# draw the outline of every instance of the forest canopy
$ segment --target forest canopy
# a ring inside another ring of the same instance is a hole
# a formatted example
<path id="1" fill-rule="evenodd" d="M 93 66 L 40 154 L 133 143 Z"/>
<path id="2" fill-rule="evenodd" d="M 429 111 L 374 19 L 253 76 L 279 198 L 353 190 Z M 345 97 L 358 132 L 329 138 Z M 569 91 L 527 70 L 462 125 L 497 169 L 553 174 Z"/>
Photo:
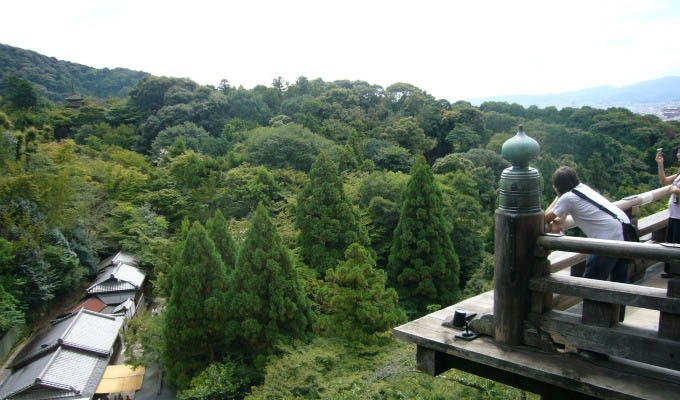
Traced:
<path id="1" fill-rule="evenodd" d="M 0 68 L 0 205 L 0 333 L 23 321 L 32 322 L 58 299 L 93 278 L 100 260 L 122 248 L 139 256 L 153 281 L 153 298 L 165 311 L 157 316 L 145 316 L 131 326 L 125 341 L 142 345 L 145 357 L 129 354 L 132 363 L 165 361 L 171 370 L 169 377 L 185 398 L 205 398 L 200 393 L 229 393 L 241 398 L 255 385 L 273 381 L 294 347 L 337 340 L 374 347 L 390 340 L 382 333 L 396 324 L 493 287 L 493 220 L 500 174 L 510 165 L 500 155 L 500 147 L 521 125 L 542 147 L 533 165 L 542 174 L 542 202 L 545 207 L 554 198 L 550 177 L 557 165 L 575 166 L 582 180 L 613 200 L 657 187 L 655 149 L 662 146 L 668 161 L 679 143 L 680 123 L 636 114 L 621 108 L 525 108 L 517 104 L 488 102 L 476 107 L 467 102 L 438 99 L 409 83 L 396 83 L 385 88 L 362 81 L 309 79 L 302 76 L 290 83 L 279 77 L 250 89 L 232 87 L 226 79 L 217 87 L 200 85 L 186 78 L 157 77 L 125 70 L 93 72 L 73 64 L 54 66 L 40 56 L 1 46 L 0 62 L 31 63 L 31 70 Z M 87 98 L 78 110 L 56 103 L 73 89 Z M 206 316 L 199 325 L 185 322 L 191 315 Z M 186 351 L 201 338 L 211 341 Z M 267 393 L 266 385 L 253 393 Z"/>

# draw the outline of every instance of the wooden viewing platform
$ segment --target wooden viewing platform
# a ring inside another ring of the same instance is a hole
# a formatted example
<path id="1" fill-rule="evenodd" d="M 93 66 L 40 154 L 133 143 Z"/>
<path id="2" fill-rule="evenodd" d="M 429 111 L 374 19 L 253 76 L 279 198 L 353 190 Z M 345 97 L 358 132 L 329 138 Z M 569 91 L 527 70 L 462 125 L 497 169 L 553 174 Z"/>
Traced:
<path id="1" fill-rule="evenodd" d="M 607 361 L 590 361 L 576 354 L 574 349 L 543 350 L 526 345 L 513 346 L 496 343 L 491 336 L 482 336 L 471 341 L 454 337 L 463 330 L 442 326 L 443 321 L 450 320 L 456 308 L 480 315 L 489 315 L 493 313 L 493 291 L 489 291 L 395 328 L 393 332 L 395 337 L 417 344 L 418 368 L 431 375 L 437 375 L 451 368 L 458 369 L 542 395 L 547 399 L 587 399 L 591 398 L 624 399 L 649 399 L 668 400 L 680 398 L 680 372 L 632 361 L 619 357 L 612 357 Z M 624 326 L 656 330 L 658 326 L 659 312 L 651 310 L 627 306 Z M 646 277 L 639 283 L 644 286 L 663 287 L 667 281 L 660 278 L 663 264 L 657 264 L 648 270 Z M 563 312 L 571 319 L 580 324 L 581 303 Z M 626 347 L 626 343 L 613 343 L 612 346 Z"/>
<path id="2" fill-rule="evenodd" d="M 680 245 L 664 244 L 668 212 L 663 211 L 638 220 L 640 206 L 669 197 L 670 186 L 620 200 L 615 204 L 627 213 L 640 232 L 641 243 L 582 238 L 545 234 L 538 185 L 538 172 L 528 166 L 529 155 L 517 151 L 518 142 L 527 143 L 521 127 L 508 154 L 514 157 L 513 167 L 505 170 L 501 178 L 501 206 L 496 212 L 494 289 L 395 328 L 394 337 L 416 343 L 418 369 L 433 375 L 455 368 L 539 394 L 545 399 L 648 399 L 663 400 L 680 399 L 680 278 L 662 279 L 663 262 L 671 262 L 671 272 L 680 273 Z M 596 254 L 629 259 L 629 284 L 580 278 L 583 273 L 587 254 Z M 464 330 L 452 327 L 455 310 L 477 314 L 470 322 L 470 329 L 482 335 L 472 340 L 465 340 L 459 336 Z M 625 307 L 625 320 L 619 322 L 621 306 Z M 567 228 L 574 223 L 567 219 L 560 226 Z"/>

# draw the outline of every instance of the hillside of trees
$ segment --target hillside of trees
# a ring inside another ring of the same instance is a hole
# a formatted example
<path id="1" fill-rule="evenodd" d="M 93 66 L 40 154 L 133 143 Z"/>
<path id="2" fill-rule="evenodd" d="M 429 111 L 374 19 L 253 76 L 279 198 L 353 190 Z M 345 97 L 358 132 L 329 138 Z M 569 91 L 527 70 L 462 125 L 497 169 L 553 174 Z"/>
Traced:
<path id="1" fill-rule="evenodd" d="M 0 43 L 0 95 L 4 95 L 7 91 L 2 82 L 11 77 L 17 77 L 31 82 L 41 95 L 55 102 L 60 103 L 74 91 L 83 97 L 92 96 L 103 99 L 114 97 L 124 97 L 137 82 L 148 74 L 144 72 L 130 70 L 125 68 L 103 69 L 98 69 L 46 56 L 32 51 L 14 47 Z"/>
<path id="2" fill-rule="evenodd" d="M 91 99 L 76 111 L 44 99 L 38 84 L 13 76 L 2 81 L 7 89 L 0 100 L 0 332 L 20 321 L 33 321 L 57 299 L 93 277 L 98 260 L 122 248 L 141 257 L 153 281 L 153 301 L 161 314 L 141 316 L 130 322 L 125 336 L 130 363 L 163 362 L 168 381 L 180 390 L 182 399 L 244 398 L 481 398 L 519 398 L 520 391 L 454 371 L 441 380 L 414 373 L 414 348 L 391 339 L 389 328 L 493 287 L 493 220 L 500 174 L 509 165 L 500 155 L 501 144 L 515 133 L 519 124 L 541 144 L 541 155 L 533 164 L 543 175 L 543 204 L 548 205 L 554 195 L 549 178 L 558 165 L 574 166 L 584 181 L 614 200 L 657 187 L 655 149 L 663 146 L 667 160 L 674 160 L 680 124 L 619 109 L 530 107 L 491 101 L 478 106 L 436 98 L 408 83 L 396 83 L 385 88 L 362 81 L 326 81 L 301 77 L 290 83 L 280 77 L 251 89 L 232 87 L 226 79 L 218 87 L 202 86 L 187 79 L 146 76 L 125 97 L 102 102 Z"/>

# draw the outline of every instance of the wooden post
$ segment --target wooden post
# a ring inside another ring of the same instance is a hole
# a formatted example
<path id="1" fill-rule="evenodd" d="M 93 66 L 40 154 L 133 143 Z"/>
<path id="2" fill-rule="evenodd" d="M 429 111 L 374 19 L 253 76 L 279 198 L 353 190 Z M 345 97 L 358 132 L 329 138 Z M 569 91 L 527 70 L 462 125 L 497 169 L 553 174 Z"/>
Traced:
<path id="1" fill-rule="evenodd" d="M 510 161 L 513 166 L 503 171 L 499 185 L 499 206 L 495 215 L 495 258 L 494 281 L 494 306 L 495 340 L 500 343 L 518 345 L 523 341 L 524 322 L 528 315 L 531 304 L 531 296 L 528 286 L 529 280 L 535 272 L 538 258 L 533 254 L 538 236 L 544 231 L 544 213 L 541 208 L 540 195 L 540 174 L 536 169 L 529 167 L 529 162 L 539 154 L 539 144 L 524 133 L 524 127 L 520 125 L 518 133 L 503 144 L 501 152 L 504 158 Z M 536 300 L 535 308 L 544 309 L 543 298 Z M 546 270 L 545 264 L 540 262 L 541 274 Z"/>
<path id="2" fill-rule="evenodd" d="M 652 232 L 652 236 L 651 238 L 654 242 L 663 243 L 661 242 L 666 242 L 667 231 L 667 227 L 663 227 L 663 228 Z"/>
<path id="3" fill-rule="evenodd" d="M 535 247 L 534 252 L 535 259 L 534 260 L 534 265 L 532 277 L 536 278 L 550 276 L 550 262 L 547 257 L 548 253 L 546 250 L 541 247 Z M 541 292 L 531 291 L 531 312 L 541 314 L 551 310 L 552 306 L 553 292 Z"/>
<path id="4" fill-rule="evenodd" d="M 530 214 L 510 214 L 499 208 L 496 212 L 495 245 L 494 305 L 495 337 L 497 342 L 515 345 L 522 343 L 523 333 L 523 324 L 529 311 L 530 301 L 530 292 L 528 288 L 528 283 L 534 272 L 536 258 L 532 255 L 537 236 L 543 232 L 544 213 L 541 211 Z"/>
<path id="5" fill-rule="evenodd" d="M 585 267 L 586 263 L 587 262 L 583 261 L 582 262 L 575 264 L 570 267 L 570 274 L 571 276 L 582 277 L 585 271 Z"/>
<path id="6" fill-rule="evenodd" d="M 604 327 L 608 328 L 619 322 L 620 306 L 621 305 L 608 303 L 593 300 L 583 299 L 582 323 L 589 325 Z"/>
<path id="7" fill-rule="evenodd" d="M 680 340 L 680 315 L 661 311 L 660 314 L 658 335 L 659 337 L 673 340 Z M 673 278 L 668 281 L 667 293 L 667 297 L 680 298 L 680 278 Z"/>

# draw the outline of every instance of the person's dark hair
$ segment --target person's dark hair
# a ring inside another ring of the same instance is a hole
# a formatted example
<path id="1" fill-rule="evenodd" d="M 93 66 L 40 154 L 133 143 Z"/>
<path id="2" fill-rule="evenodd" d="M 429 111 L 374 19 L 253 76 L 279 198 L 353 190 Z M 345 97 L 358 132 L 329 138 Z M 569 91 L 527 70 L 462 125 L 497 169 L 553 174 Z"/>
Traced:
<path id="1" fill-rule="evenodd" d="M 553 177 L 553 184 L 558 193 L 561 195 L 568 192 L 578 185 L 580 181 L 576 172 L 573 168 L 566 166 L 561 166 L 554 172 Z"/>

